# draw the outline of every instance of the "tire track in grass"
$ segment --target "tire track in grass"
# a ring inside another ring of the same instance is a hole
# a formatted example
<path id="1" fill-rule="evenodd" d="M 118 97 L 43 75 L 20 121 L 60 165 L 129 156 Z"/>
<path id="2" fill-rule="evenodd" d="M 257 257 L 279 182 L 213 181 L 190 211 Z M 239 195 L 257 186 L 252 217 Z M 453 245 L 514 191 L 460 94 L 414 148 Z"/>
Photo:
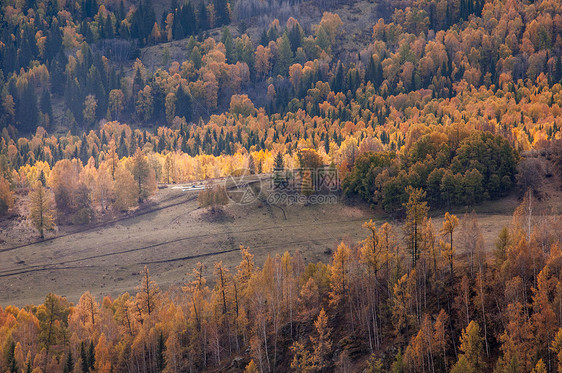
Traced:
<path id="1" fill-rule="evenodd" d="M 0 270 L 0 278 L 14 276 L 20 274 L 43 271 L 51 269 L 65 269 L 58 266 L 107 257 L 131 253 L 140 251 L 164 246 L 188 240 L 211 237 L 215 237 L 219 235 L 229 235 L 230 232 L 226 231 L 189 236 L 130 249 L 107 253 L 94 255 L 86 257 L 53 263 L 34 265 L 19 269 L 10 269 Z M 239 250 L 239 248 L 232 248 L 225 250 L 200 254 L 174 259 L 165 259 L 158 261 L 154 261 L 154 263 L 160 262 L 185 260 L 194 258 L 218 255 Z M 293 224 L 289 225 L 279 225 L 267 227 L 263 227 L 237 231 L 236 234 L 243 234 L 275 229 L 301 227 L 303 224 Z M 334 224 L 341 224 L 342 220 L 325 222 L 309 223 L 308 226 Z M 312 239 L 309 240 L 301 240 L 284 243 L 283 245 L 291 245 L 313 241 Z M 278 245 L 268 245 L 266 246 L 260 246 L 250 247 L 253 249 L 259 249 L 280 246 Z M 345 222 L 366 221 L 362 218 L 360 219 L 350 219 Z M 333 240 L 333 237 L 319 240 Z"/>
<path id="2" fill-rule="evenodd" d="M 106 266 L 92 265 L 86 265 L 84 266 L 75 266 L 53 267 L 37 268 L 29 269 L 21 270 L 21 271 L 10 274 L 4 275 L 0 275 L 0 278 L 4 277 L 8 277 L 18 275 L 30 273 L 40 272 L 53 270 L 53 271 L 73 269 L 88 270 L 98 270 Z"/>
<path id="3" fill-rule="evenodd" d="M 175 258 L 158 260 L 152 261 L 143 261 L 138 264 L 142 264 L 141 265 L 170 263 L 174 262 L 187 260 L 219 255 L 241 250 L 238 248 L 234 249 L 229 249 L 215 252 L 199 254 L 192 255 Z M 285 245 L 298 245 L 303 243 L 310 242 L 318 243 L 322 241 L 329 241 L 334 239 L 332 237 L 328 237 L 329 238 L 313 239 L 292 241 L 282 244 Z M 279 245 L 275 245 L 265 245 L 249 247 L 252 251 L 257 250 L 269 249 L 281 246 Z"/>
<path id="4" fill-rule="evenodd" d="M 106 268 L 107 266 L 96 265 L 70 266 L 59 267 L 55 266 L 61 264 L 54 264 L 51 266 L 45 266 L 37 268 L 28 268 L 16 272 L 4 274 L 0 274 L 0 278 L 14 276 L 23 274 L 47 271 L 54 271 L 74 269 L 95 269 Z M 142 261 L 134 264 L 140 265 L 157 264 L 162 264 L 188 260 L 215 256 L 229 253 L 239 251 L 239 247 L 230 249 L 213 252 L 192 255 L 175 258 L 150 261 Z M 308 242 L 315 242 L 333 240 L 333 238 L 318 239 L 300 240 L 288 242 L 283 245 L 296 245 Z M 260 250 L 277 247 L 279 245 L 264 245 L 252 247 L 252 250 Z M 69 262 L 75 262 L 74 260 Z"/>
<path id="5" fill-rule="evenodd" d="M 86 227 L 75 230 L 71 232 L 47 238 L 40 241 L 32 242 L 27 243 L 7 248 L 0 248 L 0 253 L 8 252 L 27 247 L 48 242 L 78 234 L 87 232 L 106 227 L 119 222 L 124 221 L 173 207 L 195 200 L 199 196 L 195 195 L 188 195 L 188 198 L 184 201 L 179 202 L 168 205 L 145 210 L 141 208 L 129 216 L 125 216 L 107 221 L 91 224 Z M 179 195 L 170 197 L 158 203 L 161 204 L 176 200 L 186 196 L 184 193 Z M 252 181 L 253 184 L 258 181 Z M 227 187 L 231 189 L 232 185 Z"/>
<path id="6" fill-rule="evenodd" d="M 47 238 L 41 241 L 32 242 L 7 248 L 0 249 L 0 253 L 7 252 L 52 241 L 74 235 L 91 231 L 102 228 L 124 221 L 160 211 L 169 208 L 177 206 L 194 200 L 197 196 L 189 196 L 191 197 L 183 201 L 160 207 L 147 210 L 142 210 L 129 216 L 126 216 L 115 219 L 109 221 L 92 224 L 87 227 L 78 229 L 72 232 L 67 233 Z M 165 203 L 186 196 L 184 195 L 180 195 L 166 200 Z"/>

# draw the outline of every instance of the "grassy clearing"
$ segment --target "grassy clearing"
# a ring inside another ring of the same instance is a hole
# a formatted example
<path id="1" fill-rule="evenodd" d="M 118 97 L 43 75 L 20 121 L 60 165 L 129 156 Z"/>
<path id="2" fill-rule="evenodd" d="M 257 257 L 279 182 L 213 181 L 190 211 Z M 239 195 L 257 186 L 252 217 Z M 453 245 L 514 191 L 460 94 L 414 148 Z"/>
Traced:
<path id="1" fill-rule="evenodd" d="M 329 261 L 331 253 L 342 240 L 349 244 L 354 244 L 363 239 L 367 233 L 362 227 L 363 222 L 373 219 L 381 223 L 389 217 L 380 211 L 371 209 L 365 204 L 355 201 L 338 204 L 274 206 L 259 200 L 247 205 L 228 204 L 222 213 L 213 214 L 198 207 L 196 191 L 166 188 L 159 190 L 148 205 L 134 214 L 112 217 L 112 221 L 88 227 L 61 227 L 56 238 L 42 242 L 35 242 L 37 236 L 20 215 L 0 221 L 0 299 L 0 305 L 10 304 L 21 305 L 41 302 L 49 291 L 64 295 L 75 302 L 86 289 L 99 297 L 134 291 L 140 280 L 139 273 L 146 264 L 161 288 L 183 283 L 198 261 L 207 264 L 207 275 L 211 275 L 213 262 L 222 261 L 232 269 L 240 262 L 239 245 L 248 246 L 255 255 L 257 263 L 261 265 L 268 255 L 282 254 L 286 250 L 300 250 L 306 262 Z M 501 200 L 483 203 L 475 207 L 487 250 L 491 250 L 500 230 L 511 223 L 513 212 L 520 202 L 514 195 Z M 536 211 L 544 211 L 552 215 L 552 210 L 560 211 L 562 196 L 554 188 L 550 192 L 551 198 L 537 204 Z M 430 211 L 436 231 L 441 227 L 444 211 Z M 18 204 L 20 214 L 24 214 L 26 197 L 19 195 Z M 460 217 L 473 208 L 458 208 L 452 211 Z"/>
<path id="2" fill-rule="evenodd" d="M 249 246 L 260 264 L 269 255 L 276 255 L 288 250 L 301 249 L 307 261 L 328 260 L 330 251 L 343 239 L 353 243 L 362 238 L 362 222 L 374 216 L 366 206 L 321 205 L 315 206 L 291 206 L 281 210 L 260 202 L 245 206 L 229 204 L 222 214 L 213 214 L 199 208 L 196 200 L 197 192 L 185 192 L 169 188 L 159 190 L 155 201 L 178 197 L 174 203 L 163 201 L 162 208 L 139 216 L 126 217 L 119 221 L 72 234 L 73 227 L 63 227 L 58 233 L 61 237 L 44 242 L 32 243 L 36 235 L 24 223 L 12 227 L 9 222 L 4 222 L 3 228 L 7 233 L 2 244 L 4 249 L 30 242 L 27 246 L 0 253 L 0 286 L 7 290 L 0 292 L 0 303 L 21 305 L 40 302 L 48 292 L 56 292 L 76 301 L 86 289 L 99 296 L 116 295 L 125 291 L 133 291 L 140 279 L 138 274 L 145 264 L 149 266 L 157 282 L 165 289 L 171 284 L 182 283 L 198 260 L 208 264 L 208 273 L 212 273 L 212 263 L 221 260 L 231 267 L 239 263 L 239 245 Z"/>

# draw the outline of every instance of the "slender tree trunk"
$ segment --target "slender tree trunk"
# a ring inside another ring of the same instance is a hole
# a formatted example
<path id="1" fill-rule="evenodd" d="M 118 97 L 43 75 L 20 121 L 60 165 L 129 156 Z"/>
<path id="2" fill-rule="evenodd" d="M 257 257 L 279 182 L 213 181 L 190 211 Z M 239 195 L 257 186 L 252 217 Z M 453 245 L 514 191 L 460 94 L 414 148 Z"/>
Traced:
<path id="1" fill-rule="evenodd" d="M 268 372 L 272 371 L 271 370 L 270 360 L 269 355 L 268 348 L 267 343 L 268 345 L 266 327 L 265 322 L 265 318 L 262 323 L 262 329 L 264 341 L 265 354 L 266 356 Z"/>
<path id="2" fill-rule="evenodd" d="M 142 202 L 141 195 L 141 178 L 139 174 L 138 183 L 138 203 L 140 204 Z"/>
<path id="3" fill-rule="evenodd" d="M 40 237 L 42 241 L 44 238 L 44 221 L 43 217 L 44 213 L 43 209 L 44 205 L 44 199 L 42 194 L 41 193 L 40 206 Z"/>
<path id="4" fill-rule="evenodd" d="M 480 279 L 479 283 L 480 287 L 480 292 L 481 304 L 483 321 L 483 325 L 485 337 L 485 344 L 487 357 L 489 357 L 489 348 L 487 334 L 487 326 L 485 308 L 484 304 L 484 300 L 483 285 L 482 286 L 483 281 L 481 263 L 480 265 Z"/>

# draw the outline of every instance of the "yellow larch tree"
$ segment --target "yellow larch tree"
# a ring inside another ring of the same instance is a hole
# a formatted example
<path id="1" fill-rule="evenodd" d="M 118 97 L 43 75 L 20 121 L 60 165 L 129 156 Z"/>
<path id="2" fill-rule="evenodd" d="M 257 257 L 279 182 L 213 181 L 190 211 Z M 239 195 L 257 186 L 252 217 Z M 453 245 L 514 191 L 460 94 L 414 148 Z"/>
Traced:
<path id="1" fill-rule="evenodd" d="M 332 348 L 331 333 L 331 328 L 328 327 L 328 317 L 323 308 L 322 308 L 314 324 L 316 334 L 310 337 L 313 347 L 312 361 L 314 362 L 314 367 L 319 371 L 323 371 L 330 366 L 329 357 Z"/>
<path id="2" fill-rule="evenodd" d="M 31 204 L 30 211 L 30 218 L 33 225 L 40 233 L 40 238 L 44 240 L 44 232 L 48 230 L 52 230 L 55 228 L 54 215 L 54 211 L 51 197 L 47 189 L 37 182 L 30 194 L 30 200 Z"/>

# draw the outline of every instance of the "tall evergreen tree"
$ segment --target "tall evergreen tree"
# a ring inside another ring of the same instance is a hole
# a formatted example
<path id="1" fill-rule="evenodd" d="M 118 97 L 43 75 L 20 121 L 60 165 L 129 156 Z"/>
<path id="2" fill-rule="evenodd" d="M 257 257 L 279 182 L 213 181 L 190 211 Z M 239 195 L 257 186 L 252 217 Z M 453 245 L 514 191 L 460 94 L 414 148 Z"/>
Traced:
<path id="1" fill-rule="evenodd" d="M 219 27 L 221 26 L 228 25 L 230 22 L 230 17 L 228 1 L 226 0 L 214 0 L 215 18 L 215 27 Z"/>
<path id="2" fill-rule="evenodd" d="M 282 37 L 281 42 L 279 46 L 278 57 L 276 63 L 276 73 L 283 75 L 287 75 L 290 67 L 292 63 L 293 55 L 289 39 L 285 32 Z"/>
<path id="3" fill-rule="evenodd" d="M 235 49 L 233 40 L 230 32 L 228 28 L 229 27 L 224 26 L 222 30 L 222 34 L 221 39 L 222 43 L 225 45 L 226 57 L 227 63 L 232 64 L 236 62 L 235 53 Z"/>
<path id="4" fill-rule="evenodd" d="M 174 18 L 173 20 L 172 27 L 172 36 L 174 40 L 179 40 L 184 38 L 185 36 L 184 30 L 182 24 L 182 23 L 179 18 L 179 11 Z"/>
<path id="5" fill-rule="evenodd" d="M 65 74 L 64 74 L 67 61 L 65 54 L 61 51 L 59 51 L 56 56 L 52 59 L 49 67 L 50 75 L 51 87 L 52 93 L 59 95 L 64 94 L 65 82 Z"/>
<path id="6" fill-rule="evenodd" d="M 195 13 L 191 2 L 188 3 L 181 7 L 181 12 L 178 14 L 185 36 L 189 36 L 195 34 L 197 25 Z"/>
<path id="7" fill-rule="evenodd" d="M 63 368 L 63 373 L 72 373 L 74 370 L 74 363 L 73 358 L 72 351 L 69 349 L 67 357 L 65 364 Z"/>
<path id="8" fill-rule="evenodd" d="M 302 46 L 302 42 L 304 38 L 304 33 L 300 25 L 296 25 L 292 27 L 288 34 L 289 40 L 290 41 L 293 53 L 295 53 L 296 52 L 298 48 Z"/>
<path id="9" fill-rule="evenodd" d="M 51 23 L 51 27 L 49 29 L 47 37 L 47 46 L 45 49 L 45 59 L 50 60 L 55 57 L 56 57 L 58 53 L 62 50 L 62 34 L 57 20 L 53 19 Z"/>
<path id="10" fill-rule="evenodd" d="M 5 353 L 5 365 L 7 369 L 7 372 L 12 373 L 18 373 L 18 368 L 17 361 L 15 355 L 15 349 L 16 345 L 13 339 L 11 339 L 7 346 L 7 349 Z"/>
<path id="11" fill-rule="evenodd" d="M 210 24 L 208 11 L 204 1 L 200 1 L 198 11 L 197 13 L 198 19 L 198 31 L 204 31 L 209 29 L 210 28 Z"/>
<path id="12" fill-rule="evenodd" d="M 333 91 L 337 93 L 342 92 L 344 91 L 345 87 L 345 79 L 344 74 L 343 67 L 342 63 L 338 62 L 336 69 L 336 72 L 332 81 L 331 87 Z"/>
<path id="13" fill-rule="evenodd" d="M 80 347 L 80 354 L 81 368 L 83 373 L 88 373 L 89 371 L 89 361 L 87 352 L 85 346 L 84 342 L 82 340 Z"/>
<path id="14" fill-rule="evenodd" d="M 157 372 L 163 372 L 166 366 L 166 359 L 165 355 L 166 347 L 164 337 L 162 332 L 161 331 L 158 339 L 157 354 L 156 358 Z"/>
<path id="15" fill-rule="evenodd" d="M 88 351 L 88 365 L 90 369 L 90 371 L 93 371 L 95 368 L 95 360 L 96 362 L 95 355 L 95 349 L 93 341 L 91 339 Z"/>
<path id="16" fill-rule="evenodd" d="M 18 128 L 23 132 L 26 133 L 33 131 L 33 130 L 37 124 L 38 116 L 37 99 L 33 85 L 31 83 L 27 83 L 24 88 L 22 94 L 20 98 L 16 103 L 16 120 L 18 124 Z"/>
<path id="17" fill-rule="evenodd" d="M 48 90 L 44 89 L 41 97 L 40 104 L 41 112 L 48 115 L 50 120 L 52 121 L 53 117 L 53 113 L 51 101 L 51 96 Z"/>
<path id="18" fill-rule="evenodd" d="M 191 121 L 192 117 L 192 98 L 189 92 L 184 90 L 183 86 L 181 84 L 177 91 L 176 96 L 176 116 L 185 118 L 187 122 Z"/>
<path id="19" fill-rule="evenodd" d="M 145 0 L 141 0 L 138 7 L 133 14 L 131 21 L 131 37 L 138 39 L 141 45 L 145 45 L 148 38 L 156 21 L 156 18 L 152 4 L 152 2 Z"/>

